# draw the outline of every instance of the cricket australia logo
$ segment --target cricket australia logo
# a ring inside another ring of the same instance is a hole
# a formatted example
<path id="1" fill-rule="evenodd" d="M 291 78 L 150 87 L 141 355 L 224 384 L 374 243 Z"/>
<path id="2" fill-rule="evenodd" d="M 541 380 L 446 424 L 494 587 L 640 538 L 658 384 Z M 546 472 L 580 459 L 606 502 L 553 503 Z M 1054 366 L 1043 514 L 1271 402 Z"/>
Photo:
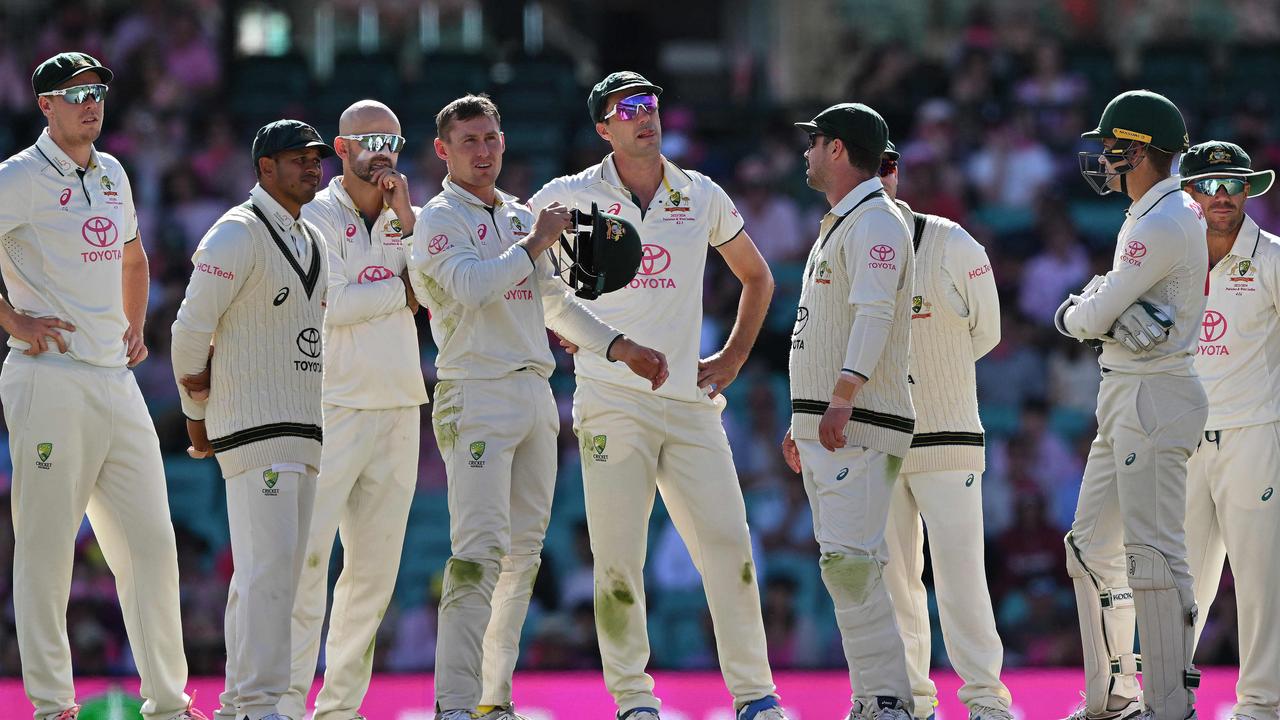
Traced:
<path id="1" fill-rule="evenodd" d="M 486 449 L 486 441 L 477 441 L 469 443 L 469 451 L 472 459 L 467 464 L 473 468 L 484 468 L 486 462 L 482 459 Z"/>
<path id="2" fill-rule="evenodd" d="M 52 464 L 49 460 L 53 451 L 53 444 L 48 442 L 43 442 L 36 445 L 37 458 L 36 467 L 39 469 L 51 470 Z"/>
<path id="3" fill-rule="evenodd" d="M 526 229 L 519 217 L 512 215 L 510 218 L 510 226 L 513 233 L 517 236 L 527 235 Z"/>
<path id="4" fill-rule="evenodd" d="M 1218 164 L 1231 162 L 1233 159 L 1233 154 L 1224 148 L 1219 148 L 1211 151 L 1208 159 L 1210 164 Z"/>
<path id="5" fill-rule="evenodd" d="M 600 435 L 594 435 L 591 440 L 592 459 L 598 462 L 608 462 L 608 455 L 606 454 L 607 440 L 607 435 L 602 434 Z"/>
<path id="6" fill-rule="evenodd" d="M 276 486 L 279 478 L 279 472 L 267 468 L 263 473 L 263 479 L 265 487 L 262 490 L 262 495 L 270 497 L 274 497 L 279 494 L 279 490 Z"/>

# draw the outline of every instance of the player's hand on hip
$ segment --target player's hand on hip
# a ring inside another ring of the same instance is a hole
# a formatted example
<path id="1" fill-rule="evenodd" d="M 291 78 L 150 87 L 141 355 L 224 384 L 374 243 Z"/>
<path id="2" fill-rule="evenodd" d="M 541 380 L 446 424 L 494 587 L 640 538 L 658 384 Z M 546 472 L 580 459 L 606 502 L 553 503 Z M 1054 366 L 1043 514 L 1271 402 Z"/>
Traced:
<path id="1" fill-rule="evenodd" d="M 667 360 L 663 353 L 648 347 L 640 345 L 624 336 L 614 341 L 608 352 L 610 361 L 622 361 L 637 375 L 650 381 L 652 390 L 656 390 L 664 384 L 669 375 Z"/>
<path id="2" fill-rule="evenodd" d="M 131 368 L 135 367 L 146 359 L 149 353 L 145 345 L 142 330 L 131 325 L 126 330 L 123 336 L 123 340 L 126 347 L 127 359 L 127 367 Z"/>
<path id="3" fill-rule="evenodd" d="M 210 457 L 214 454 L 207 434 L 204 420 L 196 420 L 186 419 L 186 425 L 188 434 L 191 444 L 187 450 L 188 455 L 195 459 L 202 459 Z"/>
<path id="4" fill-rule="evenodd" d="M 523 242 L 530 253 L 534 257 L 552 245 L 560 238 L 562 233 L 572 228 L 571 211 L 568 207 L 556 202 L 541 210 L 535 220 L 531 234 Z"/>
<path id="5" fill-rule="evenodd" d="M 793 438 L 790 430 L 788 430 L 785 435 L 781 445 L 782 454 L 787 465 L 792 471 L 798 474 L 802 473 L 802 467 L 798 450 L 798 447 Z"/>
<path id="6" fill-rule="evenodd" d="M 707 389 L 709 397 L 714 398 L 721 393 L 736 379 L 746 357 L 739 358 L 731 355 L 722 350 L 707 358 L 699 360 L 697 384 L 699 388 Z"/>
<path id="7" fill-rule="evenodd" d="M 853 407 L 849 406 L 841 407 L 829 406 L 822 418 L 819 425 L 819 442 L 827 450 L 833 452 L 838 449 L 845 447 L 847 439 L 845 429 L 850 419 Z"/>
<path id="8" fill-rule="evenodd" d="M 208 399 L 211 382 L 211 363 L 206 364 L 205 368 L 198 373 L 190 374 L 181 378 L 179 382 L 192 400 L 203 402 Z M 214 346 L 210 345 L 208 356 L 211 361 L 214 351 Z"/>
<path id="9" fill-rule="evenodd" d="M 561 347 L 570 355 L 574 355 L 579 351 L 579 346 L 563 337 L 556 335 L 558 341 Z"/>
<path id="10" fill-rule="evenodd" d="M 416 219 L 412 209 L 412 205 L 406 176 L 390 167 L 383 167 L 373 172 L 372 182 L 382 190 L 384 204 L 391 208 L 395 213 L 401 224 L 401 231 L 403 235 L 412 233 Z"/>
<path id="11" fill-rule="evenodd" d="M 75 326 L 68 322 L 52 316 L 35 317 L 14 311 L 10 317 L 9 326 L 4 328 L 12 336 L 27 343 L 31 346 L 22 352 L 27 355 L 36 356 L 56 347 L 60 353 L 66 353 L 68 349 L 67 341 L 59 331 L 75 332 Z"/>

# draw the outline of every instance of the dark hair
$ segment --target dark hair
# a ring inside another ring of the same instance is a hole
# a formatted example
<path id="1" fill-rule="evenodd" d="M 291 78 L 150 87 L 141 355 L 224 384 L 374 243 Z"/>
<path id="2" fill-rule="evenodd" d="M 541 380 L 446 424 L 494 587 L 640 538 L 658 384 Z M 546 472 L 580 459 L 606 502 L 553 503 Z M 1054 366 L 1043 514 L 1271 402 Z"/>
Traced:
<path id="1" fill-rule="evenodd" d="M 853 167 L 872 176 L 877 176 L 881 165 L 882 152 L 869 150 L 862 147 L 842 140 L 850 163 Z"/>
<path id="2" fill-rule="evenodd" d="M 448 139 L 446 135 L 454 121 L 463 121 L 479 117 L 486 116 L 493 118 L 496 123 L 501 127 L 501 120 L 499 112 L 496 106 L 487 94 L 482 93 L 478 95 L 470 94 L 454 100 L 445 106 L 436 116 L 437 137 L 443 140 Z"/>

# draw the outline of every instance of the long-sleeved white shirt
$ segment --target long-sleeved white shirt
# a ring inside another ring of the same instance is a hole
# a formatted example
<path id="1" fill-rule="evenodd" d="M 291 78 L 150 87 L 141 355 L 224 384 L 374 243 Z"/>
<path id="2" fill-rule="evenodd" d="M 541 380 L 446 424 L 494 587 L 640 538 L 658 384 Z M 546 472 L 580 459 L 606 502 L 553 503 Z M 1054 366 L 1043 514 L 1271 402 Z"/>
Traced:
<path id="1" fill-rule="evenodd" d="M 1112 268 L 1095 292 L 1065 311 L 1063 324 L 1071 335 L 1082 340 L 1103 338 L 1123 311 L 1139 299 L 1172 309 L 1174 323 L 1167 340 L 1147 353 L 1133 353 L 1118 342 L 1104 342 L 1099 361 L 1103 371 L 1143 374 L 1165 373 L 1185 376 L 1194 375 L 1193 361 L 1208 289 L 1208 262 L 1205 223 L 1201 207 L 1180 188 L 1180 178 L 1175 175 L 1157 183 L 1130 207 L 1118 237 Z"/>
<path id="2" fill-rule="evenodd" d="M 984 247 L 959 225 L 955 225 L 948 234 L 942 251 L 941 270 L 945 278 L 943 299 L 956 314 L 968 319 L 974 359 L 979 359 L 996 346 L 1000 338 L 1000 309 L 998 293 L 990 262 Z M 917 293 L 921 288 L 920 278 L 921 266 L 917 263 Z"/>
<path id="3" fill-rule="evenodd" d="M 1195 365 L 1209 400 L 1209 413 L 1205 429 L 1216 430 L 1244 427 L 1280 421 L 1280 238 L 1259 228 L 1255 221 L 1246 216 L 1231 250 L 1211 270 L 1209 298 L 1201 327 Z"/>
<path id="4" fill-rule="evenodd" d="M 387 206 L 369 227 L 337 176 L 302 211 L 303 216 L 318 227 L 328 249 L 328 284 L 323 343 L 324 355 L 323 397 L 325 404 L 367 410 L 416 406 L 428 402 L 419 356 L 417 333 L 401 277 L 407 266 L 407 254 L 398 216 Z"/>
<path id="5" fill-rule="evenodd" d="M 554 267 L 544 251 L 534 263 L 525 249 L 516 244 L 533 230 L 532 211 L 508 194 L 497 191 L 498 202 L 492 207 L 446 178 L 442 190 L 421 210 L 410 245 L 409 259 L 410 279 L 420 303 L 430 311 L 432 333 L 440 350 L 436 362 L 440 379 L 495 379 L 526 368 L 548 378 L 555 367 L 545 328 L 549 328 L 587 352 L 603 357 L 620 332 L 603 323 L 572 298 L 567 286 L 554 277 Z"/>

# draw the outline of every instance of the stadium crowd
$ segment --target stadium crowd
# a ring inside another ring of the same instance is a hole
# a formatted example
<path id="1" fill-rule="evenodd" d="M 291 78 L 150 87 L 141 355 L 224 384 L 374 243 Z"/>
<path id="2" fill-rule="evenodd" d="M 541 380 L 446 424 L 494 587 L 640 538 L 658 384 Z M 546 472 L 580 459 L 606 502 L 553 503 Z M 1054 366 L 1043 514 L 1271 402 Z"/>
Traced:
<path id="1" fill-rule="evenodd" d="M 1186 113 L 1193 141 L 1224 138 L 1244 146 L 1261 169 L 1280 165 L 1276 85 L 1229 82 L 1241 61 L 1280 73 L 1280 53 L 1261 44 L 1280 38 L 1280 11 L 1268 2 L 1207 3 L 1127 2 L 1104 24 L 1094 3 L 1060 0 L 1036 3 L 901 2 L 874 40 L 851 38 L 828 62 L 852 69 L 828 97 L 784 104 L 773 100 L 780 88 L 762 56 L 735 65 L 716 97 L 682 94 L 671 72 L 636 67 L 670 88 L 663 96 L 664 150 L 674 162 L 704 171 L 727 188 L 779 281 L 770 316 L 750 363 L 728 392 L 726 422 L 746 498 L 757 556 L 771 660 L 775 668 L 837 667 L 844 662 L 812 561 L 817 551 L 804 489 L 776 450 L 788 421 L 786 361 L 801 267 L 824 207 L 803 181 L 803 135 L 790 125 L 835 100 L 857 99 L 882 111 L 901 154 L 902 197 L 916 209 L 956 219 L 988 248 L 1004 306 L 1001 344 L 978 364 L 979 399 L 988 440 L 988 470 L 983 479 L 988 573 L 1008 666 L 1079 665 L 1080 648 L 1061 540 L 1071 517 L 1089 440 L 1099 375 L 1093 350 L 1053 333 L 1051 315 L 1063 297 L 1110 264 L 1112 238 L 1123 217 L 1123 201 L 1094 196 L 1077 173 L 1078 138 L 1117 87 L 1148 84 L 1174 98 Z M 252 186 L 249 140 L 257 125 L 237 111 L 231 95 L 250 62 L 234 54 L 236 23 L 213 1 L 181 3 L 63 2 L 34 30 L 18 20 L 23 4 L 0 10 L 0 158 L 27 146 L 43 126 L 27 82 L 34 62 L 64 49 L 86 50 L 115 69 L 100 147 L 122 159 L 130 174 L 151 266 L 152 287 L 146 338 L 152 356 L 136 371 L 161 435 L 178 538 L 185 638 L 193 675 L 222 673 L 222 622 L 231 565 L 222 492 L 215 464 L 191 462 L 167 355 L 168 333 L 190 271 L 190 256 L 207 227 Z M 538 670 L 599 667 L 591 608 L 592 582 L 576 443 L 569 432 L 570 358 L 564 354 L 554 383 L 564 417 L 556 503 L 521 662 Z M 448 547 L 443 468 L 424 417 L 420 474 L 396 599 L 383 624 L 374 665 L 380 671 L 424 671 L 434 661 L 435 604 Z M 714 649 L 698 575 L 665 513 L 658 512 L 652 529 L 648 584 L 655 666 L 670 668 L 713 667 Z M 109 572 L 86 524 L 81 532 L 67 623 L 77 674 L 134 673 Z M 579 101 L 561 111 L 565 142 L 549 146 L 512 142 L 500 186 L 525 198 L 552 176 L 582 168 L 605 153 Z M 19 674 L 12 604 L 12 535 L 6 441 L 0 452 L 0 675 Z M 400 161 L 418 204 L 437 192 L 445 165 L 434 156 L 426 124 L 406 122 L 410 145 Z M 737 303 L 732 278 L 713 252 L 708 277 L 704 348 L 719 347 Z M 1226 579 L 1196 659 L 1203 664 L 1235 663 L 1234 602 Z M 893 27 L 909 32 L 925 7 L 967 8 L 930 21 L 929 43 L 897 41 Z M 1267 230 L 1280 231 L 1280 194 L 1272 193 L 1249 203 L 1250 214 Z M 260 111 L 299 115 L 330 133 L 337 119 L 297 105 Z M 423 370 L 432 385 L 434 345 L 419 315 Z M 595 59 L 565 58 L 566 81 L 578 89 L 574 64 L 615 61 L 603 46 Z M 849 23 L 866 1 L 835 1 Z M 502 63 L 483 51 L 469 60 L 488 72 Z M 367 89 L 353 85 L 328 90 L 354 100 Z M 1120 38 L 1140 40 L 1143 50 L 1116 52 Z M 416 82 L 432 83 L 433 66 L 426 62 Z M 548 23 L 548 54 L 556 53 L 555 25 Z M 939 633 L 933 657 L 947 662 Z M 578 3 L 546 3 L 550 13 Z"/>

